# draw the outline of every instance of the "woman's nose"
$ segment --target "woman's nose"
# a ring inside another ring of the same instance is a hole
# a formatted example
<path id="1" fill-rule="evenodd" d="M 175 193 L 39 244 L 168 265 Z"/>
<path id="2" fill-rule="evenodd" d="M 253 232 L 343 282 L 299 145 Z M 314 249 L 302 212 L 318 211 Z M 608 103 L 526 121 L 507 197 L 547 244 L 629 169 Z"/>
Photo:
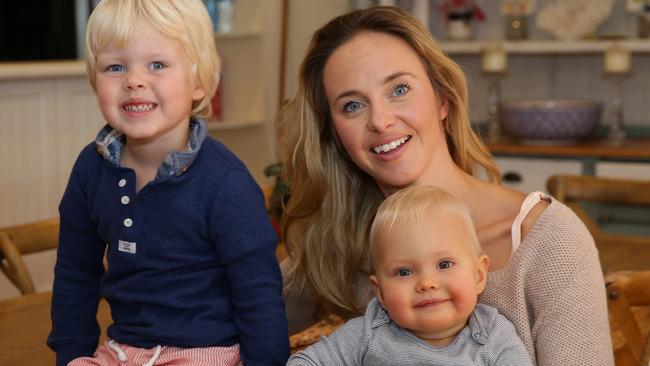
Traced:
<path id="1" fill-rule="evenodd" d="M 377 132 L 381 133 L 387 130 L 395 124 L 395 117 L 389 107 L 384 103 L 380 102 L 378 103 L 374 103 L 371 109 L 371 114 L 368 123 L 368 129 L 373 132 Z"/>

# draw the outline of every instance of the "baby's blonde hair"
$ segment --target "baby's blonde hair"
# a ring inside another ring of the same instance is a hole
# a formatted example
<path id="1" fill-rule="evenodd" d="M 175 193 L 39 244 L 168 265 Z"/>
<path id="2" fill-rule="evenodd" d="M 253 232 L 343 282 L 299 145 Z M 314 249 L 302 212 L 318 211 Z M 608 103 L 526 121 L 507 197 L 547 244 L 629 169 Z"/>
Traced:
<path id="1" fill-rule="evenodd" d="M 191 116 L 209 117 L 211 113 L 211 105 L 210 101 L 215 92 L 219 82 L 220 62 L 215 45 L 212 24 L 204 4 L 201 0 L 102 0 L 93 11 L 89 18 L 86 33 L 85 46 L 87 75 L 92 88 L 96 91 L 96 74 L 97 58 L 100 52 L 114 42 L 120 47 L 126 44 L 141 20 L 146 20 L 157 30 L 166 36 L 178 40 L 193 64 L 193 74 L 198 87 L 202 88 L 206 94 L 202 99 L 195 101 L 192 106 Z"/>
<path id="2" fill-rule="evenodd" d="M 387 234 L 396 225 L 408 224 L 413 225 L 428 225 L 423 219 L 427 210 L 433 210 L 460 220 L 466 226 L 472 247 L 475 251 L 477 258 L 481 255 L 483 251 L 478 239 L 470 210 L 466 205 L 447 192 L 439 188 L 431 186 L 410 186 L 391 195 L 380 205 L 371 227 L 369 236 L 371 264 L 373 262 L 374 248 L 379 233 Z"/>

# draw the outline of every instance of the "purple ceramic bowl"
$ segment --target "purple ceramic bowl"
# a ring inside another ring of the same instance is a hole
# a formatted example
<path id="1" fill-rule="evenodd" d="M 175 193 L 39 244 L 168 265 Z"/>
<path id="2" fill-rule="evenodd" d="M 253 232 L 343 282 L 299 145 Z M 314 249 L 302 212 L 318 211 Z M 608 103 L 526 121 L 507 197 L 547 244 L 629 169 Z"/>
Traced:
<path id="1" fill-rule="evenodd" d="M 576 140 L 586 138 L 597 130 L 600 122 L 603 105 L 601 101 L 587 100 L 509 100 L 498 103 L 502 130 L 515 138 L 535 140 Z"/>

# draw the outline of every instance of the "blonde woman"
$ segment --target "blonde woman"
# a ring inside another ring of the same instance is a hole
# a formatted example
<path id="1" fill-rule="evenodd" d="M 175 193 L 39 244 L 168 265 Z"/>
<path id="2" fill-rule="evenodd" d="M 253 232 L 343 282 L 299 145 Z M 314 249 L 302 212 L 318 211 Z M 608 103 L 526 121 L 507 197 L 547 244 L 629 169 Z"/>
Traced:
<path id="1" fill-rule="evenodd" d="M 474 219 L 479 241 L 490 262 L 487 288 L 478 301 L 496 308 L 514 324 L 530 355 L 537 365 L 606 365 L 613 364 L 602 272 L 593 239 L 575 214 L 559 202 L 539 192 L 524 194 L 499 185 L 499 174 L 486 148 L 470 127 L 466 81 L 462 69 L 444 54 L 425 28 L 405 12 L 393 7 L 376 7 L 349 13 L 332 20 L 315 33 L 301 67 L 299 89 L 278 120 L 278 144 L 291 188 L 291 196 L 286 205 L 283 225 L 290 258 L 283 266 L 286 281 L 285 296 L 291 332 L 304 328 L 317 318 L 320 305 L 348 316 L 361 314 L 373 293 L 367 279 L 369 272 L 367 244 L 369 229 L 377 208 L 384 198 L 403 188 L 414 185 L 431 185 L 444 189 L 468 206 Z M 485 170 L 489 181 L 476 178 L 477 170 Z"/>

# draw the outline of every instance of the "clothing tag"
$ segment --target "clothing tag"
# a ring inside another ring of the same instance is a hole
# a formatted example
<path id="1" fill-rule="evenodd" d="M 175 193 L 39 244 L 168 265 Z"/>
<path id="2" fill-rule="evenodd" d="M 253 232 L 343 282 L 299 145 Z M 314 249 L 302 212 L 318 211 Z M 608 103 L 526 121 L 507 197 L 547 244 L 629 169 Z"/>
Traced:
<path id="1" fill-rule="evenodd" d="M 135 242 L 131 242 L 120 240 L 118 242 L 118 249 L 119 251 L 134 254 L 136 253 L 136 244 Z"/>

